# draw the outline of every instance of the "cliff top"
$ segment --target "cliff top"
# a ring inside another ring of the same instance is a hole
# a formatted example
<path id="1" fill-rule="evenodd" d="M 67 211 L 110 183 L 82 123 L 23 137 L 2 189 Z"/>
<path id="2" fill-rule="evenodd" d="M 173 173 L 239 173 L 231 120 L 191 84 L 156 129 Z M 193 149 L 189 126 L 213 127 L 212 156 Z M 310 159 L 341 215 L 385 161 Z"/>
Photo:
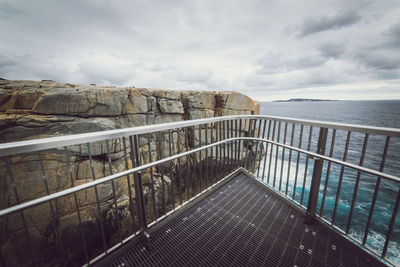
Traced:
<path id="1" fill-rule="evenodd" d="M 0 84 L 0 142 L 4 142 L 51 136 L 113 129 L 168 122 L 228 115 L 253 114 L 259 114 L 259 104 L 243 94 L 229 91 L 215 92 L 217 91 L 170 90 L 147 88 L 123 87 L 73 84 L 69 83 L 61 83 L 47 80 L 39 81 L 14 81 L 1 79 Z"/>

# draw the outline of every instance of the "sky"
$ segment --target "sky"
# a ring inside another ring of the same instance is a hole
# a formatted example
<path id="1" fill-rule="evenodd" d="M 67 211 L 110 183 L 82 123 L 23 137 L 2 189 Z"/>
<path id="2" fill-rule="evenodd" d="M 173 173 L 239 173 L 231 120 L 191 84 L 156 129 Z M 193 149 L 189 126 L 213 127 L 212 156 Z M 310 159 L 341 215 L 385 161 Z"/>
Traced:
<path id="1" fill-rule="evenodd" d="M 248 0 L 244 1 L 212 0 L 115 0 L 111 1 L 99 0 L 0 0 L 0 77 L 15 80 L 41 80 L 45 79 L 72 83 L 191 90 L 239 91 L 259 101 L 294 98 L 353 99 L 400 99 L 400 0 L 301 0 Z"/>

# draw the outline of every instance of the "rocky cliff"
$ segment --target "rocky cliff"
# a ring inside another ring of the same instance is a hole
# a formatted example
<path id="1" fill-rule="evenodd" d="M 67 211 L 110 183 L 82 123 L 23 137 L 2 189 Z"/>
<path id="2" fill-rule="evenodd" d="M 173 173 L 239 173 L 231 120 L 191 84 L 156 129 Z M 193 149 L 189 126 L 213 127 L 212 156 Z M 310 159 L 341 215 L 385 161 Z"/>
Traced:
<path id="1" fill-rule="evenodd" d="M 246 114 L 259 114 L 259 105 L 248 97 L 234 92 L 182 91 L 126 87 L 122 88 L 60 83 L 52 81 L 18 81 L 0 80 L 0 143 L 121 128 L 218 116 Z M 94 190 L 87 190 L 74 196 L 63 197 L 50 205 L 42 205 L 24 212 L 23 216 L 27 222 L 31 243 L 41 251 L 39 258 L 40 263 L 45 265 L 58 263 L 61 256 L 63 264 L 81 264 L 84 258 L 80 230 L 84 234 L 90 257 L 96 256 L 101 249 L 100 227 L 104 227 L 106 242 L 114 245 L 119 237 L 133 234 L 137 229 L 135 223 L 137 213 L 134 209 L 134 183 L 124 178 L 111 183 L 100 185 Z M 14 156 L 0 161 L 0 176 L 5 177 L 0 186 L 0 208 L 4 208 L 96 179 L 132 167 L 132 163 L 124 160 L 130 152 L 129 145 L 124 155 L 124 140 L 114 139 L 110 143 L 98 142 L 91 144 L 91 159 L 86 145 L 72 146 L 62 149 L 51 150 Z M 200 169 L 204 169 L 206 165 L 198 166 L 200 159 L 204 160 L 205 154 L 177 162 L 166 166 L 163 171 L 158 168 L 144 172 L 142 176 L 149 220 L 152 220 L 167 210 L 161 205 L 163 196 L 168 195 L 167 202 L 171 209 L 171 203 L 178 201 L 171 190 L 174 188 L 193 193 L 205 175 L 198 176 Z M 26 235 L 20 213 L 0 220 L 0 261 L 5 265 L 31 265 L 33 261 Z M 172 154 L 185 150 L 185 131 L 177 130 L 161 136 L 154 135 L 139 137 L 140 154 L 142 163 Z M 190 138 L 189 149 L 200 145 L 199 130 L 203 137 L 202 144 L 211 142 L 212 132 L 215 137 L 216 129 L 204 128 L 189 131 Z M 192 183 L 179 184 L 180 174 L 190 171 Z M 258 156 L 254 152 L 254 146 L 245 146 L 257 157 L 262 156 L 262 148 L 258 149 Z M 209 166 L 217 164 L 218 159 L 208 156 Z M 77 207 L 80 213 L 81 227 L 78 232 Z M 191 170 L 184 169 L 186 160 L 190 161 Z M 244 126 L 241 130 L 244 135 L 251 135 Z M 107 149 L 110 149 L 111 158 L 107 159 Z M 243 149 L 241 154 L 252 155 Z M 96 205 L 98 199 L 102 203 L 100 207 Z M 206 132 L 209 140 L 203 140 Z M 129 197 L 133 191 L 132 201 Z"/>
<path id="2" fill-rule="evenodd" d="M 160 123 L 228 115 L 247 114 L 259 114 L 259 105 L 247 96 L 234 92 L 186 91 L 178 91 L 127 87 L 121 88 L 90 85 L 80 85 L 47 81 L 36 82 L 32 81 L 18 81 L 0 80 L 0 142 L 6 142 L 60 135 L 72 134 L 121 128 Z"/>

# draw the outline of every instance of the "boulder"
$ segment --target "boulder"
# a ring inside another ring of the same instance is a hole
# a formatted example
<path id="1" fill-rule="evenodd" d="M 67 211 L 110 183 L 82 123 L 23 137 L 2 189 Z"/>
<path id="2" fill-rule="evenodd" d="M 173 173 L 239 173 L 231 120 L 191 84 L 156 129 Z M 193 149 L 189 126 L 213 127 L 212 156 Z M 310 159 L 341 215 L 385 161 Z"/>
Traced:
<path id="1" fill-rule="evenodd" d="M 129 95 L 124 107 L 123 106 L 122 114 L 124 115 L 128 114 L 147 113 L 149 110 L 148 106 L 147 97 L 141 94 L 138 89 L 134 88 L 130 88 Z"/>
<path id="2" fill-rule="evenodd" d="M 161 112 L 164 113 L 174 114 L 175 113 L 180 114 L 184 114 L 184 110 L 182 102 L 177 100 L 163 99 L 159 99 L 158 101 L 160 108 Z"/>
<path id="3" fill-rule="evenodd" d="M 216 95 L 217 103 L 217 107 L 220 108 L 239 110 L 248 110 L 253 111 L 255 108 L 255 102 L 250 98 L 249 97 L 236 92 L 220 92 L 220 93 Z"/>
<path id="4" fill-rule="evenodd" d="M 187 97 L 188 102 L 188 106 L 189 108 L 206 109 L 214 109 L 216 104 L 216 100 L 215 93 L 213 92 L 198 92 L 197 94 L 191 95 Z"/>

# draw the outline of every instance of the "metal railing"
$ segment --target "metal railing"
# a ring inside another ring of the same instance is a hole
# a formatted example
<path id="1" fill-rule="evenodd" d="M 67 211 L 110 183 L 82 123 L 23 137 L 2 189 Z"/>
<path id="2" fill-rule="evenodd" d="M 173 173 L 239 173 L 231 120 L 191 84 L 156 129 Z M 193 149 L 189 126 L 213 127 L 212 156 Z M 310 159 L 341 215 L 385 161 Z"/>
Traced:
<path id="1" fill-rule="evenodd" d="M 3 159 L 0 169 L 4 175 L 3 203 L 0 210 L 1 242 L 8 245 L 0 249 L 3 265 L 17 263 L 42 265 L 61 264 L 91 264 L 139 234 L 145 236 L 147 229 L 180 208 L 239 168 L 244 168 L 279 194 L 305 212 L 307 224 L 317 220 L 331 226 L 340 233 L 386 262 L 396 264 L 391 248 L 400 241 L 397 231 L 400 194 L 397 157 L 400 152 L 400 130 L 263 116 L 242 115 L 203 119 L 60 137 L 0 144 L 0 155 Z M 384 236 L 383 241 L 376 246 L 371 246 L 370 237 L 372 233 Z M 370 195 L 369 210 L 361 214 L 367 204 L 358 202 L 359 196 Z M 380 214 L 383 208 L 387 215 L 387 221 L 377 223 L 376 214 Z M 16 251 L 25 256 L 14 259 Z"/>

